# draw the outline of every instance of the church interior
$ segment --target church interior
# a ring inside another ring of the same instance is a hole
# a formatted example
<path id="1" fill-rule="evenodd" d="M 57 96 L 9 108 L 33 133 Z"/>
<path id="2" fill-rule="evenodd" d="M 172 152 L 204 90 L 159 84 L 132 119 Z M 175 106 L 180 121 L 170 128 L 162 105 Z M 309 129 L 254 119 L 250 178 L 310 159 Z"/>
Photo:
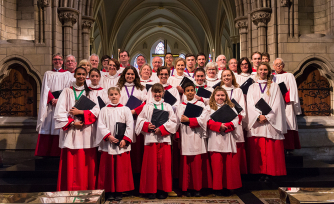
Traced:
<path id="1" fill-rule="evenodd" d="M 334 97 L 333 91 L 334 79 L 334 0 L 121 0 L 1 0 L 0 5 L 0 155 L 1 160 L 0 177 L 0 193 L 52 192 L 56 190 L 59 158 L 43 158 L 34 156 L 38 133 L 36 129 L 37 117 L 44 73 L 52 69 L 52 55 L 58 53 L 63 56 L 74 55 L 77 62 L 90 57 L 93 53 L 99 56 L 108 55 L 117 60 L 120 50 L 127 50 L 130 57 L 129 63 L 138 69 L 136 58 L 141 55 L 145 57 L 147 63 L 151 65 L 154 57 L 159 56 L 163 61 L 166 51 L 172 53 L 175 58 L 179 57 L 184 58 L 187 53 L 205 53 L 208 62 L 215 61 L 218 55 L 225 55 L 226 59 L 247 57 L 251 58 L 253 52 L 268 52 L 272 63 L 277 58 L 284 59 L 285 71 L 293 74 L 296 80 L 302 113 L 297 119 L 301 148 L 294 151 L 294 155 L 286 156 L 287 176 L 283 176 L 270 186 L 262 186 L 257 182 L 257 178 L 247 175 L 243 177 L 243 191 L 228 197 L 218 198 L 206 193 L 202 200 L 188 200 L 178 197 L 172 198 L 170 202 L 194 203 L 199 202 L 244 203 L 280 203 L 282 194 L 278 187 L 303 187 L 308 188 L 333 187 L 334 179 L 334 121 L 333 117 Z M 145 202 L 143 198 L 129 196 L 122 199 L 124 203 Z"/>

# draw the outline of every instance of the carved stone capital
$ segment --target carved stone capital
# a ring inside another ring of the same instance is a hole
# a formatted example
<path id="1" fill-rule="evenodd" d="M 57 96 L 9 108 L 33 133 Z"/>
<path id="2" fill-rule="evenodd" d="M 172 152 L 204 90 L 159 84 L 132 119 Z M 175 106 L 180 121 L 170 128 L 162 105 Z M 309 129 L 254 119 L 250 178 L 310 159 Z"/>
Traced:
<path id="1" fill-rule="evenodd" d="M 40 7 L 44 8 L 45 7 L 49 7 L 50 5 L 50 0 L 39 0 L 38 3 Z"/>
<path id="2" fill-rule="evenodd" d="M 83 32 L 89 32 L 93 25 L 95 21 L 96 20 L 92 17 L 88 16 L 82 16 L 82 26 Z"/>
<path id="3" fill-rule="evenodd" d="M 281 6 L 284 7 L 289 7 L 291 3 L 291 1 L 289 0 L 281 0 Z"/>
<path id="4" fill-rule="evenodd" d="M 239 33 L 242 34 L 248 33 L 248 18 L 246 17 L 238 17 L 240 18 L 236 18 L 235 21 L 235 25 L 238 30 L 239 28 Z"/>
<path id="5" fill-rule="evenodd" d="M 251 17 L 254 24 L 258 27 L 266 27 L 269 21 L 270 21 L 271 15 L 271 9 L 264 8 L 266 9 L 260 9 L 253 12 L 252 11 Z"/>
<path id="6" fill-rule="evenodd" d="M 62 23 L 64 27 L 65 26 L 73 27 L 73 25 L 77 22 L 78 16 L 78 11 L 74 9 L 68 8 L 58 8 L 59 14 L 58 13 L 59 19 Z"/>

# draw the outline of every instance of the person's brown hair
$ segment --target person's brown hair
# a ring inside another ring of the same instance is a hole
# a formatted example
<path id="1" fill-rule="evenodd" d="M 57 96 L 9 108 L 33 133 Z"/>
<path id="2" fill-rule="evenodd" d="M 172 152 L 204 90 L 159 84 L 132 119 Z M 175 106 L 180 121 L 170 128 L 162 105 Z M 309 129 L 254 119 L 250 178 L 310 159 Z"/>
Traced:
<path id="1" fill-rule="evenodd" d="M 261 57 L 267 57 L 269 60 L 270 62 L 270 56 L 268 52 L 264 52 L 264 54 L 263 52 Z"/>
<path id="2" fill-rule="evenodd" d="M 120 94 L 120 89 L 117 87 L 110 87 L 108 90 L 108 96 L 111 90 L 116 91 Z"/>
<path id="3" fill-rule="evenodd" d="M 108 65 L 110 61 L 113 61 L 114 62 L 116 66 L 116 70 L 119 70 L 120 68 L 120 63 L 117 59 L 111 58 L 110 58 L 108 62 Z"/>
<path id="4" fill-rule="evenodd" d="M 139 70 L 140 77 L 141 77 L 141 73 L 143 68 L 146 66 L 148 66 L 150 69 L 150 78 L 152 75 L 152 70 L 151 66 L 147 63 L 146 63 L 142 65 Z"/>
<path id="5" fill-rule="evenodd" d="M 221 86 L 225 85 L 224 84 L 223 78 L 223 74 L 225 71 L 229 71 L 231 73 L 232 77 L 232 85 L 236 88 L 240 87 L 238 86 L 240 85 L 236 82 L 236 78 L 233 72 L 234 71 L 229 70 L 231 69 L 225 69 L 227 70 L 223 70 L 221 74 Z"/>
<path id="6" fill-rule="evenodd" d="M 218 91 L 223 91 L 225 93 L 226 97 L 225 104 L 229 105 L 232 109 L 234 106 L 234 105 L 231 101 L 228 95 L 226 90 L 224 88 L 220 87 L 216 87 L 213 92 L 210 98 L 209 103 L 211 109 L 216 110 L 218 109 L 218 107 L 215 100 L 215 96 Z"/>
<path id="7" fill-rule="evenodd" d="M 186 67 L 186 62 L 184 58 L 180 58 L 180 57 L 176 59 L 174 65 L 176 66 L 179 61 L 182 61 Z"/>
<path id="8" fill-rule="evenodd" d="M 152 85 L 151 90 L 151 92 L 155 93 L 160 92 L 164 92 L 164 87 L 159 83 L 154 83 L 156 84 Z"/>
<path id="9" fill-rule="evenodd" d="M 158 68 L 157 73 L 158 77 L 160 75 L 161 71 L 165 69 L 166 71 L 167 69 L 168 75 L 169 77 L 170 73 L 170 69 L 169 68 L 165 66 L 162 66 Z"/>
<path id="10" fill-rule="evenodd" d="M 270 96 L 270 90 L 269 92 L 272 82 L 272 70 L 269 64 L 270 63 L 265 62 L 261 62 L 259 65 L 259 67 L 263 65 L 267 67 L 268 71 L 267 80 L 267 95 Z M 259 77 L 258 74 L 257 72 L 257 77 Z M 258 69 L 259 71 L 259 68 Z"/>
<path id="11" fill-rule="evenodd" d="M 125 83 L 126 83 L 125 74 L 126 76 L 127 71 L 131 69 L 134 73 L 135 74 L 135 78 L 133 82 L 134 83 L 136 88 L 142 90 L 145 88 L 140 82 L 140 78 L 137 71 L 136 72 L 136 68 L 130 65 L 131 66 L 127 66 L 122 73 L 118 81 L 117 86 L 121 89 L 123 88 Z"/>

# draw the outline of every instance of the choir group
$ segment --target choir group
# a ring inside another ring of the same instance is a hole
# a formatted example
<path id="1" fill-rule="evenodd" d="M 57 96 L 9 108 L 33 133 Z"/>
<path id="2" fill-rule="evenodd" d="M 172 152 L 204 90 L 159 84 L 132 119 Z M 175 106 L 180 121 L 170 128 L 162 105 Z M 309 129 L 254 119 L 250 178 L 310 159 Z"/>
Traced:
<path id="1" fill-rule="evenodd" d="M 57 190 L 76 190 L 105 189 L 110 199 L 121 200 L 122 192 L 131 191 L 135 188 L 133 175 L 140 174 L 139 192 L 153 198 L 165 199 L 172 190 L 172 178 L 178 178 L 180 188 L 186 196 L 201 196 L 200 190 L 204 188 L 214 189 L 217 195 L 242 187 L 241 174 L 261 174 L 260 182 L 271 182 L 271 176 L 279 176 L 286 175 L 285 152 L 291 154 L 291 150 L 300 148 L 296 115 L 301 113 L 296 82 L 293 75 L 284 71 L 284 59 L 277 58 L 271 67 L 269 63 L 270 59 L 267 53 L 254 52 L 250 61 L 247 57 L 226 61 L 225 55 L 219 55 L 215 62 L 206 62 L 206 56 L 202 53 L 197 55 L 187 54 L 185 58 L 174 59 L 170 52 L 165 55 L 166 66 L 162 66 L 162 58 L 154 57 L 151 68 L 142 55 L 137 58 L 138 69 L 128 64 L 129 56 L 128 51 L 120 51 L 119 61 L 106 55 L 101 58 L 102 70 L 97 69 L 100 58 L 94 54 L 87 60 L 82 60 L 78 66 L 74 57 L 70 55 L 65 58 L 66 70 L 62 69 L 63 61 L 61 54 L 53 55 L 53 70 L 45 72 L 41 92 L 37 128 L 39 132 L 35 156 L 60 156 Z"/>

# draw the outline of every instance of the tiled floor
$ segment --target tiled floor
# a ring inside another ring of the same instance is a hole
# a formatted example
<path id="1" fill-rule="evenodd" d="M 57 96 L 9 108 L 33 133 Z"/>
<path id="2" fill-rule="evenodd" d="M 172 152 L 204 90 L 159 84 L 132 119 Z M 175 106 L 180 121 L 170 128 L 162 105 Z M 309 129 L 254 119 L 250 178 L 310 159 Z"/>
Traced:
<path id="1" fill-rule="evenodd" d="M 253 204 L 249 201 L 240 199 L 236 194 L 228 197 L 218 196 L 211 194 L 210 195 L 203 197 L 198 198 L 196 197 L 168 197 L 168 199 L 162 200 L 157 199 L 153 200 L 149 200 L 142 197 L 128 196 L 130 197 L 124 197 L 122 201 L 120 202 L 113 201 L 113 202 L 106 201 L 105 204 L 112 204 L 116 203 L 125 204 L 141 204 L 146 203 L 155 204 L 184 204 L 207 203 L 212 203 L 235 204 Z M 259 200 L 260 201 L 265 204 L 281 204 L 279 197 L 279 194 L 277 190 L 263 190 L 261 191 L 252 191 L 251 193 L 256 196 Z"/>

